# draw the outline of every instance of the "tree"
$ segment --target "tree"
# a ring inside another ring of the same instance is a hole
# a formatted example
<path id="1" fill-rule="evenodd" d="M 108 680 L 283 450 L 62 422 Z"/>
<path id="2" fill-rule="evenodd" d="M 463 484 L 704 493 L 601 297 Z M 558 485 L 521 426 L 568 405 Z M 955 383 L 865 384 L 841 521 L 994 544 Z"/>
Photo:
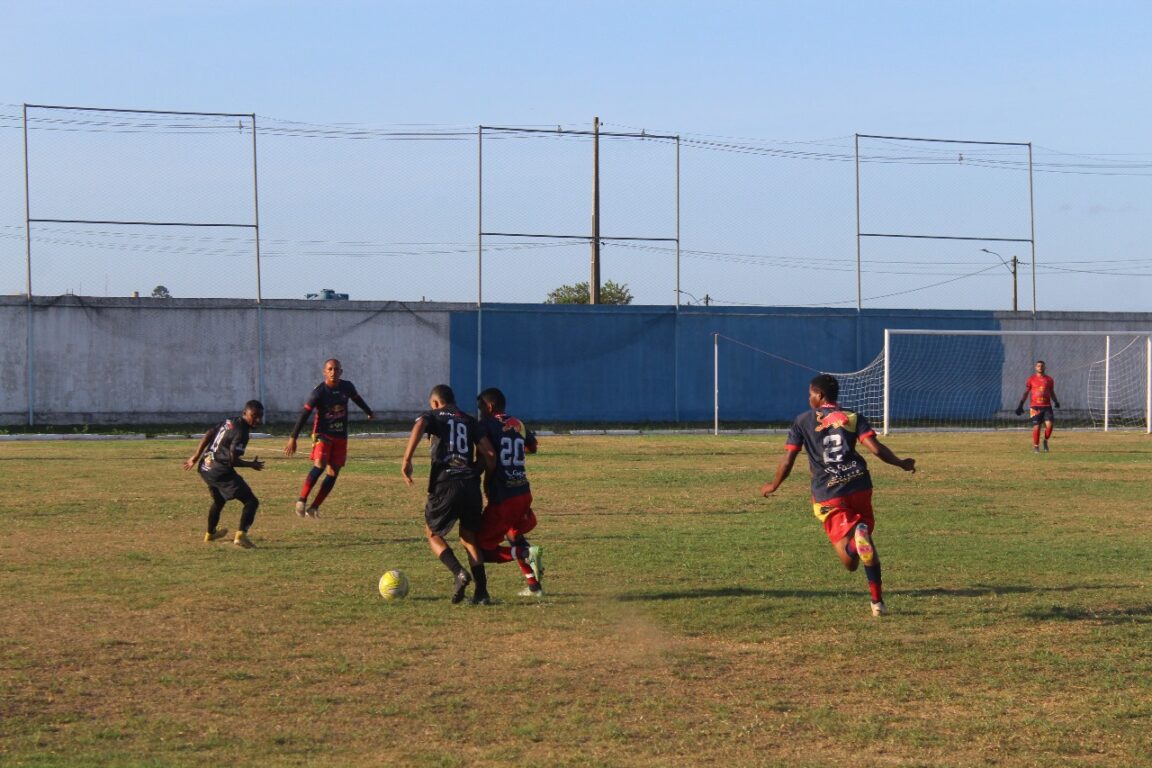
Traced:
<path id="1" fill-rule="evenodd" d="M 590 299 L 589 292 L 589 283 L 585 281 L 574 284 L 563 285 L 551 291 L 544 303 L 549 304 L 588 304 Z M 601 304 L 620 305 L 631 304 L 633 297 L 626 284 L 620 284 L 610 280 L 601 285 L 600 296 Z"/>
<path id="2" fill-rule="evenodd" d="M 153 290 L 151 296 L 154 298 L 172 298 L 172 296 L 167 288 L 162 285 L 158 285 Z"/>

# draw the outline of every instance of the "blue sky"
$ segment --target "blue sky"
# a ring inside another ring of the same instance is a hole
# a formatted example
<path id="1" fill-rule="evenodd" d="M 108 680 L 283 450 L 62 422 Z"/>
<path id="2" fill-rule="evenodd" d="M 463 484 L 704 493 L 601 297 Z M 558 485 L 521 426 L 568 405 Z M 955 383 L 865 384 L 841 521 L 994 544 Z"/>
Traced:
<path id="1" fill-rule="evenodd" d="M 596 115 L 611 129 L 669 133 L 697 140 L 746 140 L 761 148 L 809 147 L 849 154 L 854 133 L 1032 143 L 1042 173 L 1037 177 L 1037 261 L 1083 271 L 1041 274 L 1042 309 L 1148 309 L 1152 190 L 1152 135 L 1148 95 L 1152 72 L 1152 4 L 1141 2 L 641 2 L 232 2 L 0 0 L 7 33 L 0 73 L 0 110 L 12 120 L 22 103 L 252 113 L 262 120 L 389 127 L 562 126 L 587 129 Z M 729 254 L 760 254 L 763 238 L 752 234 L 744 244 L 711 231 L 701 204 L 682 238 L 686 247 Z M 820 246 L 842 258 L 855 257 L 854 221 L 836 214 L 839 233 Z M 23 225 L 22 188 L 16 197 L 0 193 L 5 224 Z M 773 296 L 770 303 L 819 303 L 819 298 L 797 295 L 807 278 L 801 269 L 785 297 Z M 973 293 L 1002 290 L 1006 273 L 973 277 Z M 908 306 L 943 301 L 937 294 L 912 291 Z M 724 293 L 703 278 L 691 291 Z M 981 242 L 963 251 L 977 269 Z M 3 256 L 24 255 L 9 238 Z M 1002 193 L 1019 205 L 1018 183 Z M 332 231 L 319 239 L 342 240 L 352 235 Z M 852 196 L 851 177 L 835 197 Z M 905 192 L 910 202 L 925 195 L 924 188 Z"/>

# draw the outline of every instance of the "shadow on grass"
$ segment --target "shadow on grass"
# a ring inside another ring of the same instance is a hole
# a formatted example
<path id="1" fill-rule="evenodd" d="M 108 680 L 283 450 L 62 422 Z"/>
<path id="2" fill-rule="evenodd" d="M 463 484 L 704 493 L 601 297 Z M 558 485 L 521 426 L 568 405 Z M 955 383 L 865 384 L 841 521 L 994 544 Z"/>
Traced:
<path id="1" fill-rule="evenodd" d="M 1053 592 L 1071 592 L 1093 590 L 1108 590 L 1112 591 L 1129 589 L 1132 585 L 1077 585 L 1055 586 L 1013 585 L 991 585 L 978 584 L 955 588 L 934 588 L 901 590 L 897 589 L 885 590 L 890 594 L 896 594 L 911 597 L 982 597 L 1009 594 L 1027 594 Z"/>
<path id="2" fill-rule="evenodd" d="M 761 589 L 742 587 L 722 587 L 716 588 L 619 595 L 614 598 L 619 602 L 649 602 L 724 597 L 812 598 L 839 597 L 845 594 L 844 590 Z M 1059 593 L 1093 590 L 1117 591 L 1127 589 L 1130 585 L 1075 585 L 1069 586 L 973 585 L 959 588 L 897 589 L 886 590 L 888 595 L 915 598 L 940 597 L 973 598 L 1012 594 Z M 1117 616 L 1121 620 L 1133 621 L 1145 616 L 1152 620 L 1152 606 L 1132 609 L 1094 610 L 1054 606 L 1046 611 L 1029 611 L 1026 616 L 1037 619 L 1108 620 L 1108 616 Z"/>
<path id="3" fill-rule="evenodd" d="M 839 596 L 844 594 L 843 590 L 822 590 L 757 589 L 740 587 L 725 587 L 721 588 L 689 590 L 640 594 L 630 594 L 618 595 L 614 599 L 619 602 L 635 602 L 685 600 L 720 597 L 760 597 L 783 598 L 810 598 Z"/>
<path id="4" fill-rule="evenodd" d="M 1087 621 L 1114 625 L 1123 624 L 1143 624 L 1152 623 L 1152 606 L 1144 606 L 1128 608 L 1113 608 L 1095 609 L 1067 606 L 1052 606 L 1046 609 L 1029 611 L 1024 614 L 1027 618 L 1039 621 Z"/>

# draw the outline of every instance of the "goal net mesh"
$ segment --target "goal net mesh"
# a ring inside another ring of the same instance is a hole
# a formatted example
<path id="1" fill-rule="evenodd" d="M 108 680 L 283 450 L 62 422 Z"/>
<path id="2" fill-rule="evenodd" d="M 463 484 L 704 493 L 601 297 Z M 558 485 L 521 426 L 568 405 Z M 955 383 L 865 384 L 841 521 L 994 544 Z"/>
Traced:
<path id="1" fill-rule="evenodd" d="M 1036 360 L 1044 360 L 1061 406 L 1054 414 L 1061 427 L 1105 429 L 1147 429 L 1149 425 L 1148 334 L 1131 332 L 955 332 L 888 331 L 887 350 L 859 372 L 835 373 L 841 384 L 840 404 L 864 413 L 878 429 L 927 428 L 954 429 L 999 429 L 1027 427 L 1029 417 L 1014 414 Z"/>

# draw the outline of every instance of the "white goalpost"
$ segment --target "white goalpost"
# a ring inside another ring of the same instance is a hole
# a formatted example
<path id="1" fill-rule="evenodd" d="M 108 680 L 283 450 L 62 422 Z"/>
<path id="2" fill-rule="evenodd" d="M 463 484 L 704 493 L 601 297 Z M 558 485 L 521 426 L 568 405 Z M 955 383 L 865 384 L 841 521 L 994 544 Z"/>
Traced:
<path id="1" fill-rule="evenodd" d="M 841 404 L 864 413 L 886 435 L 893 429 L 996 429 L 1025 427 L 1026 421 L 1014 413 L 1036 361 L 1044 359 L 1061 407 L 1055 414 L 1061 427 L 1110 430 L 1137 429 L 1152 433 L 1152 335 L 1147 331 L 1048 331 L 885 329 L 882 353 L 860 372 L 836 373 L 841 385 Z"/>

